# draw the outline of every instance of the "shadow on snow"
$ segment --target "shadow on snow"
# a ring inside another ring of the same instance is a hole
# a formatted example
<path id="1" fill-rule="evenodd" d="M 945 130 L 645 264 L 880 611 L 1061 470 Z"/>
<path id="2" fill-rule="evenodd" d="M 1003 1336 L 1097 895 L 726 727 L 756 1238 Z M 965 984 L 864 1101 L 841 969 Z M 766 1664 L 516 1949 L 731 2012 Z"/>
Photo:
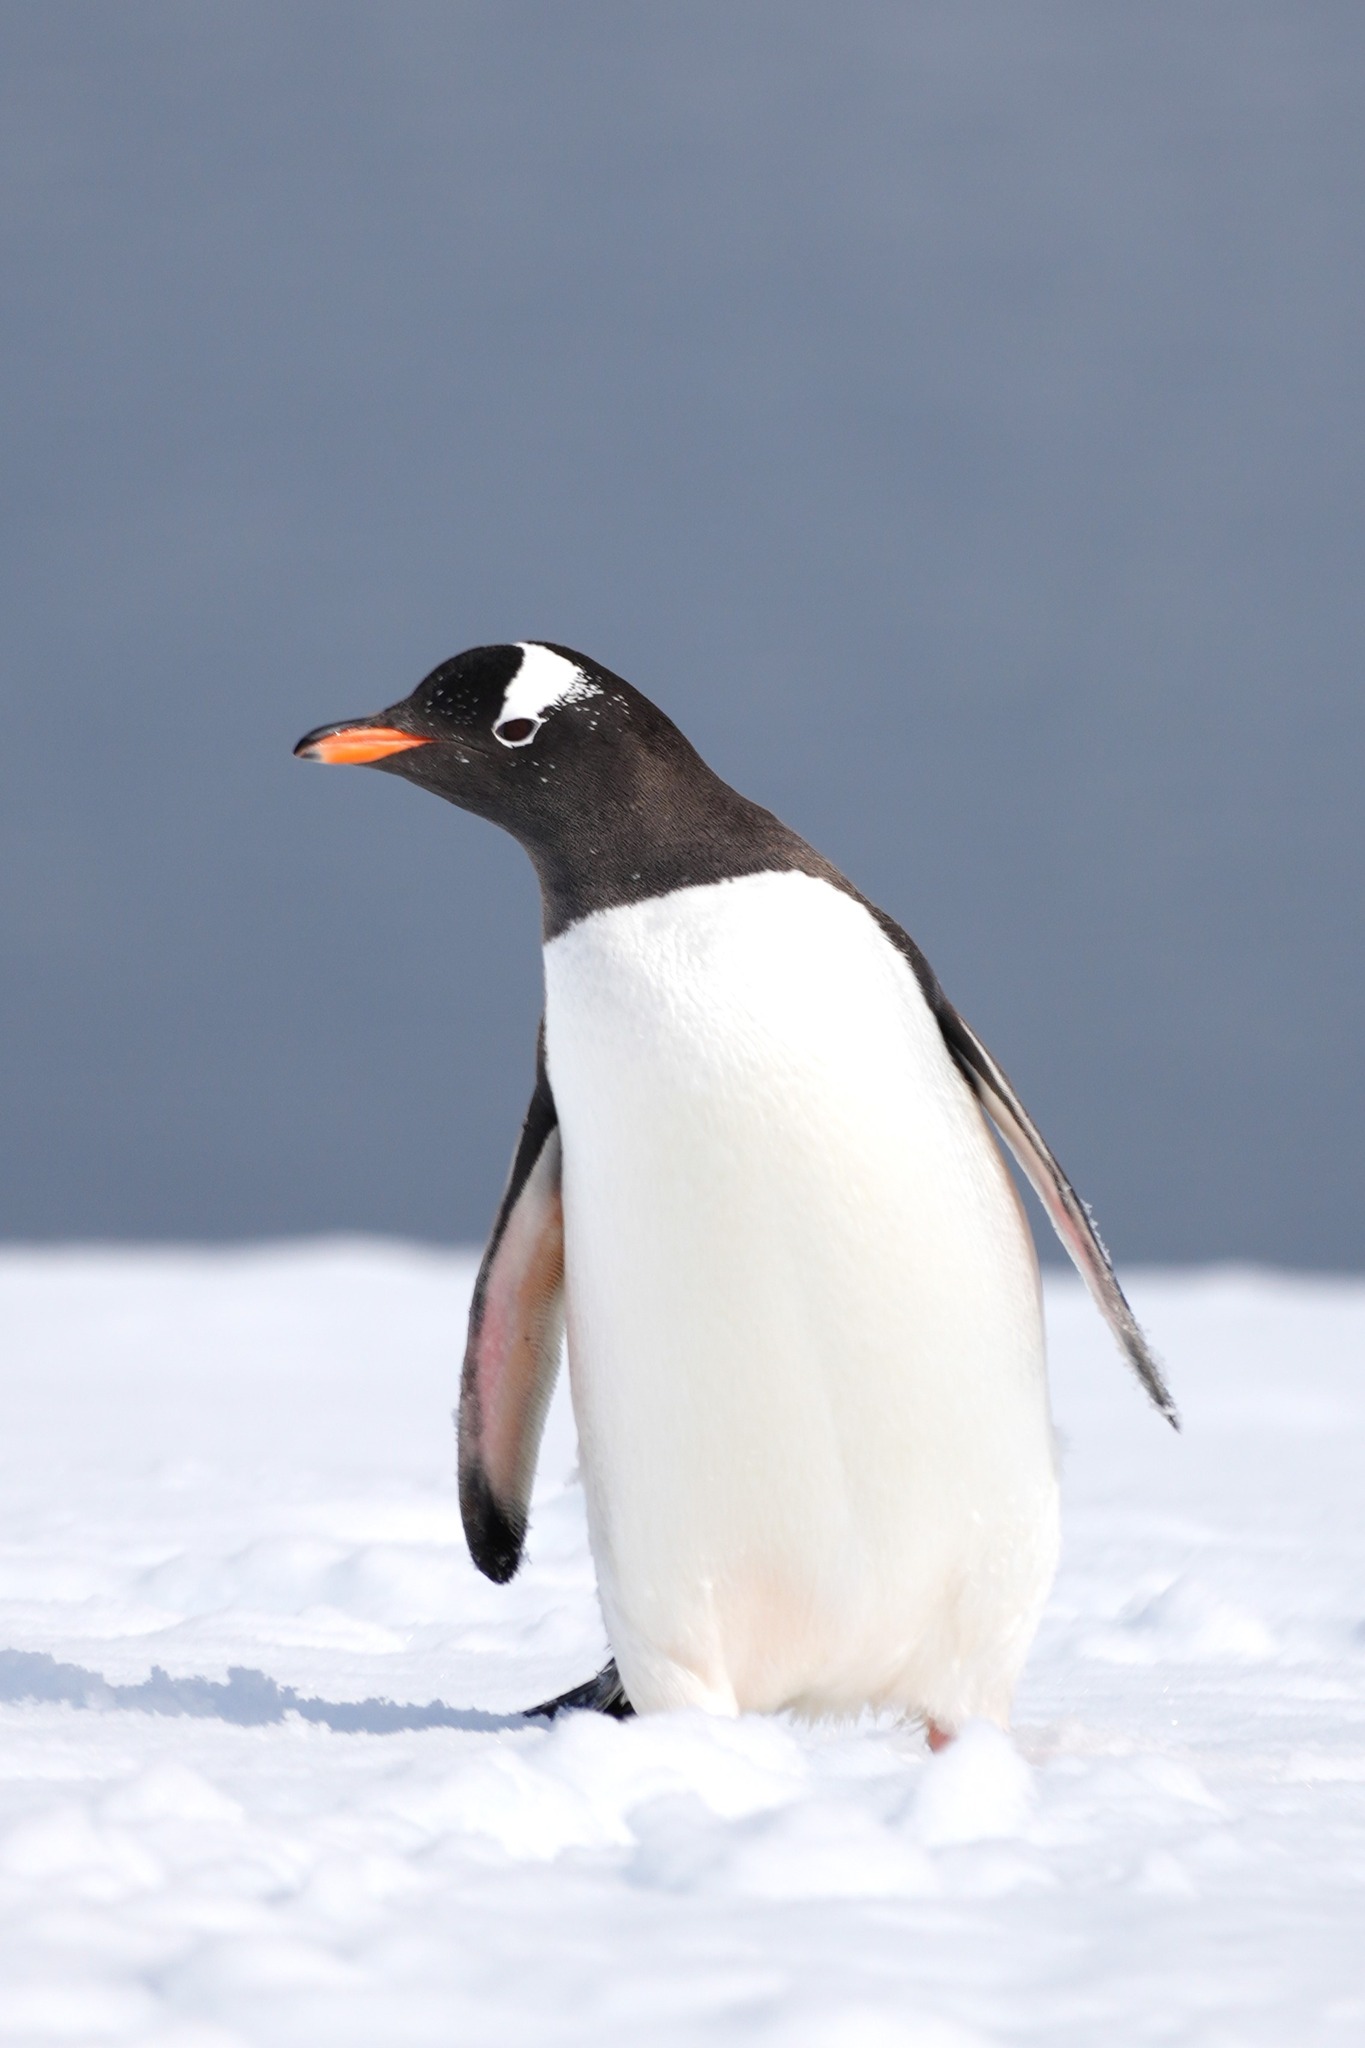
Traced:
<path id="1" fill-rule="evenodd" d="M 48 1653 L 4 1649 L 0 1651 L 0 1703 L 42 1702 L 96 1710 L 129 1709 L 165 1715 L 208 1718 L 249 1727 L 282 1722 L 290 1713 L 338 1732 L 386 1734 L 400 1731 L 451 1728 L 466 1731 L 500 1731 L 525 1725 L 526 1716 L 454 1708 L 435 1700 L 424 1706 L 373 1698 L 358 1702 L 336 1702 L 300 1695 L 293 1687 L 281 1686 L 261 1670 L 230 1666 L 225 1683 L 194 1676 L 176 1679 L 156 1665 L 147 1679 L 137 1684 L 110 1684 L 100 1673 L 57 1660 Z"/>

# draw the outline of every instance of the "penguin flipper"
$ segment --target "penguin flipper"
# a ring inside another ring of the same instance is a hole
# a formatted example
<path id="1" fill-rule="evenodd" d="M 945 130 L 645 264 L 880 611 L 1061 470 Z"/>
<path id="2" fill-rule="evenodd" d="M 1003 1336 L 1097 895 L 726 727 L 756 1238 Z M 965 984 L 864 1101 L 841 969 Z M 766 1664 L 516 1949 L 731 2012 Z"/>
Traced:
<path id="1" fill-rule="evenodd" d="M 1159 1366 L 1123 1292 L 1108 1253 L 1085 1206 L 1025 1108 L 1004 1071 L 949 1001 L 921 950 L 886 913 L 872 909 L 880 928 L 908 961 L 933 1012 L 951 1056 L 972 1091 L 999 1130 L 1039 1198 L 1067 1252 L 1150 1399 L 1176 1430 L 1180 1427 L 1178 1412 Z"/>
<path id="2" fill-rule="evenodd" d="M 558 1368 L 563 1331 L 564 1264 L 560 1133 L 545 1063 L 542 1032 L 535 1085 L 508 1182 L 479 1271 L 471 1304 L 458 1414 L 458 1462 L 461 1515 L 469 1550 L 478 1569 L 499 1584 L 512 1578 L 521 1560 L 531 1488 L 545 1417 Z"/>

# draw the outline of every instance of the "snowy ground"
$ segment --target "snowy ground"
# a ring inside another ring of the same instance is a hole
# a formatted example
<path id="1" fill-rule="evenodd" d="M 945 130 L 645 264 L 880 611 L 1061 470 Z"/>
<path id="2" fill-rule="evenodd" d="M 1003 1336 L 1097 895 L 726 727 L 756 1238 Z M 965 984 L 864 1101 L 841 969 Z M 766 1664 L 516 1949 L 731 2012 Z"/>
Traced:
<path id="1" fill-rule="evenodd" d="M 883 1725 L 838 1731 L 680 1716 L 620 1726 L 582 1715 L 548 1730 L 501 1717 L 596 1670 L 603 1654 L 565 1412 L 555 1411 L 526 1569 L 504 1590 L 476 1576 L 459 1539 L 450 1417 L 469 1262 L 362 1242 L 223 1254 L 14 1252 L 0 1258 L 0 1651 L 0 1760 L 0 2042 L 274 2048 L 553 2048 L 562 2043 L 838 2048 L 1123 2048 L 1130 2043 L 1293 2048 L 1365 2042 L 1365 1286 L 1237 1273 L 1148 1276 L 1134 1287 L 1187 1418 L 1179 1440 L 1145 1407 L 1074 1284 L 1050 1286 L 1056 1406 L 1067 1449 L 1065 1563 L 1018 1703 L 1016 1747 L 984 1728 L 932 1762 L 915 1734 Z M 483 1710 L 383 1734 L 379 1699 Z M 208 1712 L 168 1717 L 95 1692 L 88 1674 Z M 265 1678 L 312 1704 L 288 1714 Z M 21 1697 L 45 1689 L 91 1707 Z"/>

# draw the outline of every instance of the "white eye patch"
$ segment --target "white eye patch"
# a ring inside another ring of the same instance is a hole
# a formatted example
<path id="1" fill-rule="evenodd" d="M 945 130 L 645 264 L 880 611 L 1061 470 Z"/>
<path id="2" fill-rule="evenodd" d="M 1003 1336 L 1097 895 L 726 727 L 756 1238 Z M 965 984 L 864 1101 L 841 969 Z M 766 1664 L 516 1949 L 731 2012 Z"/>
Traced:
<path id="1" fill-rule="evenodd" d="M 551 712 L 558 707 L 603 694 L 599 685 L 590 682 L 573 663 L 539 643 L 515 643 L 522 648 L 522 661 L 507 690 L 493 727 L 494 736 L 505 746 L 518 747 L 530 744 Z"/>

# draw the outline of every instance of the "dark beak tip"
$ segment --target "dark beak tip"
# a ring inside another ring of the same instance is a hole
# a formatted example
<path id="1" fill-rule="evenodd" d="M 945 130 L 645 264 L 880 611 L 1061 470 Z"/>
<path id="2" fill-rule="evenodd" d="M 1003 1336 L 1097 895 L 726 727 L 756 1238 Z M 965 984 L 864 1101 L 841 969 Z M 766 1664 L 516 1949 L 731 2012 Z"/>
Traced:
<path id="1" fill-rule="evenodd" d="M 292 748 L 293 758 L 316 761 L 319 757 L 317 751 L 318 744 L 333 733 L 336 728 L 332 725 L 325 725 L 313 729 L 303 735 Z"/>

